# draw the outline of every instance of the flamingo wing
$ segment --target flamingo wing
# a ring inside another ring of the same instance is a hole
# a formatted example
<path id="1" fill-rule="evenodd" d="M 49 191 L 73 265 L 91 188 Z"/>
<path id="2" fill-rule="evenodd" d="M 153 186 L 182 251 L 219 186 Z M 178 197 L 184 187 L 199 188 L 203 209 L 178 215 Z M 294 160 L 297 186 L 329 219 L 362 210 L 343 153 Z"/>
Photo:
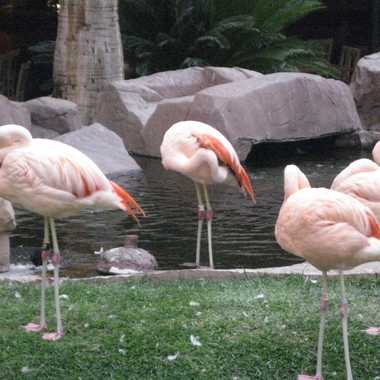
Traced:
<path id="1" fill-rule="evenodd" d="M 194 133 L 193 131 L 193 136 L 197 138 L 198 143 L 201 148 L 208 149 L 214 152 L 218 158 L 218 159 L 223 165 L 227 166 L 236 179 L 241 189 L 247 194 L 251 197 L 252 201 L 256 202 L 255 201 L 255 195 L 252 184 L 249 177 L 247 173 L 242 166 L 239 161 L 236 154 L 232 154 L 224 145 L 218 138 L 210 134 L 200 133 Z"/>
<path id="2" fill-rule="evenodd" d="M 354 175 L 361 173 L 378 171 L 379 167 L 374 161 L 367 159 L 360 159 L 351 163 L 336 176 L 331 186 L 331 189 L 335 189 L 339 187 L 342 183 Z"/>
<path id="3" fill-rule="evenodd" d="M 73 159 L 69 157 L 59 154 L 61 152 L 54 152 L 54 154 L 36 154 L 35 150 L 21 151 L 12 152 L 3 163 L 4 172 L 12 185 L 21 191 L 27 188 L 36 189 L 41 186 L 45 186 L 57 190 L 63 191 L 71 194 L 76 198 L 83 198 L 89 196 L 99 190 L 107 190 L 111 187 L 102 172 L 95 165 L 85 166 Z"/>
<path id="4" fill-rule="evenodd" d="M 144 214 L 142 209 L 134 199 L 124 189 L 107 179 L 103 173 L 93 161 L 75 148 L 56 141 L 39 139 L 34 139 L 33 145 L 13 151 L 4 159 L 2 167 L 2 174 L 7 180 L 16 195 L 21 198 L 26 193 L 34 195 L 43 194 L 47 197 L 58 198 L 65 202 L 74 202 L 88 199 L 92 207 L 109 208 L 120 208 L 126 211 L 136 220 L 135 213 Z M 21 204 L 25 203 L 14 196 L 12 201 Z M 110 194 L 107 196 L 100 196 L 103 194 Z"/>
<path id="5" fill-rule="evenodd" d="M 333 190 L 345 193 L 353 196 L 361 200 L 378 203 L 380 200 L 380 195 L 378 190 L 380 187 L 380 170 L 360 173 L 352 176 L 343 181 L 336 186 L 334 186 Z"/>

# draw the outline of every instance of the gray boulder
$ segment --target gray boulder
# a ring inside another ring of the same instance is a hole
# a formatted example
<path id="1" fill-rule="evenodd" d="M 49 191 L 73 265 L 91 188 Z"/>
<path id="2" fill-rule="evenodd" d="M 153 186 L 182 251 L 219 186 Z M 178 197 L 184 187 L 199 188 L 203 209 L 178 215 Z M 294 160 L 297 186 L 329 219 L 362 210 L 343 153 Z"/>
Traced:
<path id="1" fill-rule="evenodd" d="M 158 266 L 155 257 L 145 250 L 137 247 L 137 235 L 128 235 L 124 246 L 111 249 L 100 253 L 100 258 L 97 264 L 97 271 L 106 274 L 126 274 L 136 272 L 143 272 L 155 270 Z"/>
<path id="2" fill-rule="evenodd" d="M 31 116 L 29 110 L 20 103 L 9 100 L 7 97 L 0 95 L 0 125 L 12 124 L 16 124 L 21 125 L 28 129 L 32 128 L 31 127 Z"/>
<path id="3" fill-rule="evenodd" d="M 84 127 L 79 130 L 67 133 L 56 138 L 58 140 L 74 147 L 81 151 L 93 160 L 106 175 L 111 177 L 131 171 L 137 170 L 141 170 L 139 166 L 135 161 L 128 153 L 120 137 L 100 124 L 96 123 L 89 126 Z"/>
<path id="4" fill-rule="evenodd" d="M 238 152 L 240 159 L 245 159 L 249 153 L 253 144 L 268 141 L 289 141 L 318 138 L 324 136 L 346 133 L 360 129 L 361 125 L 349 87 L 343 82 L 324 78 L 315 75 L 298 73 L 281 73 L 264 75 L 248 70 L 220 68 L 195 68 L 161 73 L 132 80 L 115 82 L 109 85 L 99 98 L 96 119 L 104 123 L 122 137 L 130 152 L 156 157 L 159 157 L 159 149 L 164 133 L 174 123 L 181 120 L 194 120 L 206 122 L 221 131 L 232 143 Z"/>
<path id="5" fill-rule="evenodd" d="M 9 238 L 10 232 L 16 227 L 15 216 L 13 208 L 10 202 L 0 198 L 0 272 L 5 272 L 9 270 L 10 258 L 10 249 Z"/>
<path id="6" fill-rule="evenodd" d="M 195 95 L 200 91 L 211 86 L 237 81 L 241 81 L 253 77 L 262 77 L 261 73 L 239 68 L 201 67 L 193 67 L 187 69 L 163 72 L 132 80 L 111 82 L 105 89 L 98 99 L 98 104 L 95 115 L 95 120 L 110 128 L 122 137 L 125 144 L 130 152 L 150 156 L 159 157 L 159 147 L 164 133 L 175 122 L 186 119 L 192 105 Z"/>
<path id="7" fill-rule="evenodd" d="M 53 139 L 61 134 L 56 131 L 51 129 L 49 129 L 45 128 L 38 125 L 32 124 L 30 131 L 33 137 L 36 138 L 42 138 Z"/>
<path id="8" fill-rule="evenodd" d="M 261 142 L 282 142 L 318 138 L 325 136 L 345 133 L 360 129 L 361 125 L 349 87 L 343 82 L 330 79 L 325 79 L 316 75 L 297 73 L 278 73 L 242 81 L 213 87 L 199 92 L 195 97 L 187 118 L 191 120 L 199 120 L 216 127 L 232 142 L 238 152 L 240 159 L 245 159 L 252 145 Z"/>
<path id="9" fill-rule="evenodd" d="M 380 52 L 366 56 L 360 59 L 356 66 L 352 80 L 350 85 L 363 126 L 365 129 L 380 131 Z"/>
<path id="10" fill-rule="evenodd" d="M 52 137 L 52 133 L 49 136 L 49 132 L 44 132 L 43 129 L 54 132 L 57 134 L 61 134 L 79 129 L 82 126 L 78 109 L 78 106 L 74 103 L 67 100 L 50 97 L 42 97 L 30 100 L 24 103 L 25 107 L 27 107 L 30 112 L 33 125 L 40 127 L 40 129 L 34 127 L 34 137 Z"/>

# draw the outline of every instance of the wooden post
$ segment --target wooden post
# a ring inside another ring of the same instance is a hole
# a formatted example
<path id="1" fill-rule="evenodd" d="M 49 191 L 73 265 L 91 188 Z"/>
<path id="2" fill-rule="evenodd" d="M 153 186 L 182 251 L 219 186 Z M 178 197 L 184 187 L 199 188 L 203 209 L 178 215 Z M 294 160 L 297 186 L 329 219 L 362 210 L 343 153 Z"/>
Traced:
<path id="1" fill-rule="evenodd" d="M 54 61 L 54 95 L 72 101 L 78 105 L 83 124 L 90 124 L 93 120 L 97 97 L 103 89 L 106 82 L 116 80 L 124 79 L 123 62 L 123 53 L 119 26 L 118 11 L 118 0 L 61 0 L 58 21 L 58 29 Z"/>

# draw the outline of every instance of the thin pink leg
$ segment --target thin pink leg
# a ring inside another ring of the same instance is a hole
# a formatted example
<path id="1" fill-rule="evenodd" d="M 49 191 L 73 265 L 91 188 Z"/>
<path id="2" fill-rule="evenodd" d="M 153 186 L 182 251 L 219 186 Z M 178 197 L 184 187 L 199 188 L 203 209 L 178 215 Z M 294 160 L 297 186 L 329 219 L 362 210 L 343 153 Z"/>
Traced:
<path id="1" fill-rule="evenodd" d="M 40 324 L 34 323 L 30 323 L 23 327 L 28 332 L 39 332 L 43 331 L 47 329 L 46 318 L 46 307 L 45 309 L 46 301 L 47 275 L 47 263 L 49 256 L 49 252 L 47 248 L 49 244 L 49 227 L 47 218 L 45 216 L 44 221 L 44 231 L 43 250 L 41 254 L 42 262 L 41 294 L 40 315 Z"/>
<path id="2" fill-rule="evenodd" d="M 322 371 L 322 358 L 323 348 L 324 334 L 326 319 L 326 315 L 328 307 L 328 297 L 327 278 L 327 274 L 324 270 L 322 273 L 321 281 L 322 291 L 323 289 L 320 307 L 320 325 L 318 342 L 317 355 L 317 364 L 316 375 L 314 376 L 302 375 L 304 374 L 298 376 L 298 380 L 323 380 Z"/>
<path id="3" fill-rule="evenodd" d="M 203 222 L 205 218 L 205 208 L 202 200 L 201 193 L 199 186 L 196 182 L 195 184 L 196 192 L 197 193 L 198 205 L 198 227 L 197 234 L 196 255 L 196 262 L 195 264 L 198 269 L 200 266 L 200 259 L 201 239 L 203 224 Z"/>
<path id="4" fill-rule="evenodd" d="M 45 304 L 47 281 L 46 275 L 47 269 L 47 263 L 49 255 L 49 251 L 43 251 L 41 255 L 42 257 L 42 264 L 43 262 L 42 268 L 41 291 L 41 303 L 40 322 L 39 324 L 35 323 L 29 323 L 23 328 L 28 332 L 39 332 L 43 331 L 47 329 L 46 319 Z"/>
<path id="5" fill-rule="evenodd" d="M 57 328 L 55 332 L 49 333 L 45 333 L 42 338 L 45 340 L 55 341 L 61 338 L 64 334 L 61 315 L 59 295 L 59 275 L 60 255 L 56 233 L 54 219 L 50 217 L 50 224 L 52 237 L 53 249 L 53 255 L 52 262 L 54 266 L 54 295 L 56 314 Z"/>
<path id="6" fill-rule="evenodd" d="M 341 291 L 342 295 L 340 311 L 341 311 L 342 331 L 343 334 L 344 352 L 346 368 L 346 372 L 347 380 L 353 380 L 352 370 L 351 367 L 349 350 L 348 329 L 348 301 L 346 295 L 344 280 L 344 275 L 343 271 L 340 271 L 340 275 Z"/>

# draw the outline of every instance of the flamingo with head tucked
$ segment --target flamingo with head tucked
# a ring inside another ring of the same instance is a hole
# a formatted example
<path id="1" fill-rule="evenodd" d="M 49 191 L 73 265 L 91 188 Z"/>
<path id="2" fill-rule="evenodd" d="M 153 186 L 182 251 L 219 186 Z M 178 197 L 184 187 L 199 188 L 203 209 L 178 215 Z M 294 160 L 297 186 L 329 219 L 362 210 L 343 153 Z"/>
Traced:
<path id="1" fill-rule="evenodd" d="M 376 217 L 380 220 L 380 195 L 379 191 L 380 187 L 380 168 L 378 165 L 380 162 L 380 141 L 375 146 L 372 152 L 374 161 L 367 159 L 360 159 L 355 161 L 350 164 L 336 176 L 331 186 L 331 189 L 351 195 L 365 204 L 375 213 Z"/>
<path id="2" fill-rule="evenodd" d="M 57 328 L 55 332 L 42 335 L 45 340 L 56 340 L 63 336 L 63 328 L 59 300 L 59 272 L 60 256 L 54 218 L 74 215 L 84 208 L 109 209 L 120 209 L 127 212 L 135 219 L 137 214 L 144 214 L 143 210 L 133 198 L 116 183 L 109 181 L 93 161 L 76 149 L 61 142 L 45 139 L 33 139 L 28 130 L 18 125 L 2 125 L 0 129 L 0 196 L 10 201 L 44 217 L 44 233 L 42 258 L 43 262 L 41 293 L 41 311 L 39 324 L 31 323 L 24 327 L 28 331 L 42 331 L 46 329 L 45 306 L 46 274 L 46 267 L 49 254 L 47 250 L 51 237 L 53 249 L 52 261 L 54 265 L 54 292 Z"/>
<path id="3" fill-rule="evenodd" d="M 276 240 L 284 250 L 303 258 L 322 271 L 321 283 L 323 291 L 320 308 L 321 316 L 318 344 L 316 376 L 299 375 L 298 380 L 312 379 L 317 380 L 322 380 L 322 351 L 324 335 L 325 319 L 328 304 L 327 271 L 335 269 L 339 271 L 342 297 L 341 302 L 341 314 L 347 379 L 352 380 L 352 374 L 349 355 L 349 348 L 347 328 L 348 305 L 345 288 L 343 271 L 370 261 L 380 261 L 380 226 L 375 215 L 368 207 L 349 195 L 323 188 L 311 188 L 308 180 L 296 165 L 290 165 L 285 168 L 284 175 L 284 187 L 285 197 L 275 227 Z"/>
<path id="4" fill-rule="evenodd" d="M 200 250 L 203 221 L 207 219 L 209 266 L 214 269 L 212 246 L 212 227 L 213 211 L 210 203 L 207 186 L 213 184 L 237 184 L 255 202 L 255 196 L 249 176 L 240 163 L 236 152 L 230 142 L 218 131 L 205 123 L 194 121 L 182 121 L 174 124 L 166 131 L 160 148 L 163 165 L 165 169 L 175 171 L 188 177 L 194 181 L 198 202 L 198 226 L 196 250 L 196 266 L 200 267 Z"/>

